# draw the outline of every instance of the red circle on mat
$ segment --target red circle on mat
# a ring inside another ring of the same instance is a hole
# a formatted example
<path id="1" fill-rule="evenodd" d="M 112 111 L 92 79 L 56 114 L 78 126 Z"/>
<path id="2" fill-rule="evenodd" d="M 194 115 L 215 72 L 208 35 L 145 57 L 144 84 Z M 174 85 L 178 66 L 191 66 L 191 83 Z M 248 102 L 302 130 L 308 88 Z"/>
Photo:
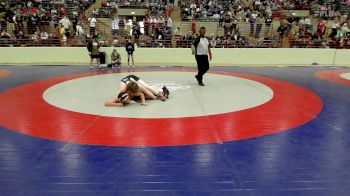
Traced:
<path id="1" fill-rule="evenodd" d="M 315 73 L 315 77 L 316 76 L 322 79 L 337 83 L 348 85 L 350 85 L 350 80 L 348 80 L 344 78 L 343 79 L 340 75 L 344 73 L 349 73 L 350 71 L 350 69 L 337 69 L 335 70 L 331 70 L 319 71 Z"/>
<path id="2" fill-rule="evenodd" d="M 5 70 L 0 70 L 0 78 L 3 78 L 8 76 L 11 75 L 11 71 Z"/>
<path id="3" fill-rule="evenodd" d="M 77 78 L 90 76 L 96 74 L 82 74 L 59 77 L 30 83 L 14 88 L 0 95 L 0 124 L 5 127 L 14 131 L 33 136 L 48 139 L 84 144 L 120 146 L 167 146 L 201 144 L 223 142 L 244 139 L 276 133 L 301 125 L 315 118 L 322 109 L 323 103 L 319 96 L 305 88 L 286 81 L 252 75 L 224 72 L 212 72 L 210 73 L 239 77 L 257 81 L 270 87 L 274 93 L 274 97 L 268 102 L 259 106 L 241 111 L 197 117 L 153 119 L 105 117 L 74 112 L 58 108 L 47 103 L 43 98 L 43 92 L 48 88 L 58 83 Z"/>

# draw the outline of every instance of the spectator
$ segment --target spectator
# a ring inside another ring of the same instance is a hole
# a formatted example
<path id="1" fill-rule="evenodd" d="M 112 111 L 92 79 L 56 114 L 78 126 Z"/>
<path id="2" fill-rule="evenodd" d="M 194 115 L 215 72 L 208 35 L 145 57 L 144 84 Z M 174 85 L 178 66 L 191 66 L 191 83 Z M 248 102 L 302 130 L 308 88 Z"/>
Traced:
<path id="1" fill-rule="evenodd" d="M 79 18 L 77 16 L 73 16 L 72 20 L 72 24 L 71 27 L 72 27 L 74 32 L 76 32 L 76 27 L 79 21 Z"/>
<path id="2" fill-rule="evenodd" d="M 43 28 L 44 31 L 49 31 L 50 27 L 50 21 L 52 21 L 52 18 L 50 17 L 48 13 L 46 13 L 42 16 L 41 20 L 43 25 L 44 30 Z M 19 23 L 23 23 L 20 19 Z M 23 24 L 19 25 L 22 26 L 23 26 Z"/>
<path id="3" fill-rule="evenodd" d="M 224 26 L 221 24 L 223 24 L 223 20 L 224 20 L 222 16 L 220 16 L 219 21 L 219 27 L 220 27 Z"/>
<path id="4" fill-rule="evenodd" d="M 146 16 L 143 20 L 144 28 L 144 33 L 145 35 L 149 35 L 149 30 L 150 22 Z"/>
<path id="5" fill-rule="evenodd" d="M 124 17 L 120 20 L 119 21 L 119 29 L 122 30 L 124 31 L 119 33 L 123 35 L 124 35 L 124 33 L 126 22 L 125 17 Z"/>
<path id="6" fill-rule="evenodd" d="M 318 24 L 317 29 L 318 35 L 322 40 L 324 36 L 325 35 L 326 29 L 327 27 L 326 22 L 325 20 L 321 20 Z"/>
<path id="7" fill-rule="evenodd" d="M 1 44 L 5 44 L 9 43 L 10 38 L 11 38 L 10 34 L 5 31 L 7 30 L 2 30 L 1 34 L 0 35 L 0 42 Z"/>
<path id="8" fill-rule="evenodd" d="M 79 37 L 81 37 L 85 35 L 85 33 L 81 24 L 81 22 L 78 22 L 76 26 L 76 35 Z"/>
<path id="9" fill-rule="evenodd" d="M 173 6 L 169 6 L 168 8 L 167 15 L 170 17 L 173 12 L 174 11 Z M 175 0 L 171 0 L 173 1 Z"/>
<path id="10" fill-rule="evenodd" d="M 192 19 L 191 28 L 193 36 L 195 33 L 196 35 L 196 23 L 194 19 Z"/>
<path id="11" fill-rule="evenodd" d="M 221 16 L 219 15 L 221 14 L 215 13 L 213 16 L 214 21 L 215 20 L 219 20 Z"/>
<path id="12" fill-rule="evenodd" d="M 10 39 L 11 37 L 9 33 L 4 29 L 3 29 L 1 33 L 1 38 L 6 39 Z"/>
<path id="13" fill-rule="evenodd" d="M 59 25 L 61 29 L 63 27 L 64 28 L 66 37 L 68 38 L 70 37 L 70 33 L 71 23 L 69 19 L 68 20 L 67 16 L 62 16 L 64 17 L 60 20 Z"/>
<path id="14" fill-rule="evenodd" d="M 39 18 L 35 12 L 31 17 L 30 15 L 30 18 L 27 23 L 27 27 L 29 35 L 30 34 L 32 34 L 37 31 L 37 29 L 39 25 Z"/>
<path id="15" fill-rule="evenodd" d="M 164 23 L 165 25 L 165 21 L 163 17 L 161 16 L 160 15 L 157 21 L 161 29 L 162 29 L 165 27 Z"/>
<path id="16" fill-rule="evenodd" d="M 32 39 L 34 43 L 35 44 L 39 44 L 37 43 L 41 42 L 40 34 L 37 32 L 35 32 L 32 36 L 31 40 Z"/>
<path id="17" fill-rule="evenodd" d="M 312 28 L 311 20 L 310 17 L 306 17 L 304 21 L 305 23 L 305 27 L 307 30 L 311 30 Z"/>
<path id="18" fill-rule="evenodd" d="M 91 59 L 90 62 L 90 71 L 92 71 L 93 61 L 95 59 L 96 59 L 98 67 L 99 69 L 100 67 L 100 46 L 97 40 L 97 37 L 94 38 L 88 42 L 87 48 Z"/>
<path id="19" fill-rule="evenodd" d="M 292 21 L 291 32 L 290 30 L 291 35 L 293 38 L 297 38 L 299 34 L 299 26 L 298 26 L 296 21 L 294 21 L 293 23 Z"/>
<path id="20" fill-rule="evenodd" d="M 265 19 L 264 18 L 261 13 L 260 15 L 259 13 L 258 19 L 257 17 L 256 24 L 257 22 L 256 27 L 255 38 L 259 38 L 259 37 L 261 30 L 263 24 Z"/>
<path id="21" fill-rule="evenodd" d="M 332 25 L 330 37 L 332 37 L 330 38 L 334 40 L 337 34 L 338 29 L 340 28 L 340 24 L 339 21 L 334 21 L 334 24 Z"/>
<path id="22" fill-rule="evenodd" d="M 133 70 L 135 70 L 134 59 L 134 54 L 135 48 L 134 43 L 132 43 L 131 39 L 128 39 L 126 44 L 125 46 L 128 58 L 128 70 L 130 70 L 130 64 L 129 66 L 130 60 L 131 59 L 132 61 L 132 66 Z"/>
<path id="23" fill-rule="evenodd" d="M 189 32 L 185 37 L 186 40 L 193 40 L 195 38 L 193 32 L 194 31 L 189 31 Z"/>
<path id="24" fill-rule="evenodd" d="M 117 17 L 114 17 L 113 21 L 112 19 L 112 35 L 119 35 L 119 19 Z"/>
<path id="25" fill-rule="evenodd" d="M 17 39 L 22 40 L 26 38 L 24 35 L 23 31 L 19 31 L 19 32 L 16 37 Z"/>
<path id="26" fill-rule="evenodd" d="M 63 36 L 64 36 L 66 32 L 64 27 L 60 27 L 62 28 L 59 28 L 60 35 Z"/>
<path id="27" fill-rule="evenodd" d="M 300 18 L 300 20 L 298 22 L 299 29 L 304 30 L 305 30 L 305 19 L 304 18 Z"/>
<path id="28" fill-rule="evenodd" d="M 167 29 L 171 34 L 172 30 L 173 24 L 171 17 L 168 17 L 167 24 Z"/>
<path id="29" fill-rule="evenodd" d="M 269 37 L 270 36 L 271 26 L 273 20 L 271 15 L 268 15 L 265 20 L 265 38 Z"/>
<path id="30" fill-rule="evenodd" d="M 255 23 L 256 25 L 256 19 L 255 15 L 250 15 L 249 18 L 250 29 L 250 33 L 249 36 L 252 37 L 253 37 L 254 33 Z"/>
<path id="31" fill-rule="evenodd" d="M 42 31 L 40 35 L 42 40 L 45 41 L 49 38 L 49 36 L 47 32 L 46 31 Z"/>
<path id="32" fill-rule="evenodd" d="M 92 11 L 93 16 L 94 15 L 97 15 L 98 14 L 98 10 L 94 7 Z"/>
<path id="33" fill-rule="evenodd" d="M 111 54 L 111 64 L 110 64 L 113 68 L 117 67 L 115 68 L 120 69 L 121 63 L 121 56 L 117 51 L 117 49 L 113 49 L 113 52 Z"/>
<path id="34" fill-rule="evenodd" d="M 287 27 L 286 23 L 281 22 L 281 24 L 278 28 L 277 31 L 279 34 L 281 39 L 284 38 L 286 31 L 287 31 Z"/>
<path id="35" fill-rule="evenodd" d="M 134 28 L 132 32 L 132 35 L 136 43 L 139 43 L 140 32 L 138 28 Z"/>
<path id="36" fill-rule="evenodd" d="M 94 35 L 94 34 L 96 30 L 96 25 L 97 21 L 94 15 L 91 15 L 88 19 L 89 23 L 90 33 L 90 35 Z"/>
<path id="37" fill-rule="evenodd" d="M 82 44 L 83 37 L 85 36 L 85 33 L 80 21 L 79 21 L 76 26 L 76 32 L 77 40 L 77 44 L 80 45 Z"/>
<path id="38" fill-rule="evenodd" d="M 103 42 L 104 37 L 103 34 L 97 31 L 95 31 L 95 33 L 92 38 L 95 39 L 100 43 L 102 40 Z"/>
<path id="39" fill-rule="evenodd" d="M 150 20 L 151 28 L 151 32 L 153 33 L 155 32 L 153 32 L 156 27 L 157 21 L 157 20 L 153 15 Z"/>
<path id="40" fill-rule="evenodd" d="M 350 31 L 350 30 L 347 25 L 347 23 L 344 23 L 341 28 L 341 30 L 344 35 L 348 34 Z"/>
<path id="41" fill-rule="evenodd" d="M 178 28 L 174 30 L 174 35 L 177 36 L 181 36 L 181 34 L 182 36 L 181 31 L 179 26 Z"/>
<path id="42" fill-rule="evenodd" d="M 131 27 L 133 27 L 133 23 L 131 19 L 130 18 L 126 24 L 126 27 L 127 35 L 131 35 L 132 33 L 133 28 Z"/>

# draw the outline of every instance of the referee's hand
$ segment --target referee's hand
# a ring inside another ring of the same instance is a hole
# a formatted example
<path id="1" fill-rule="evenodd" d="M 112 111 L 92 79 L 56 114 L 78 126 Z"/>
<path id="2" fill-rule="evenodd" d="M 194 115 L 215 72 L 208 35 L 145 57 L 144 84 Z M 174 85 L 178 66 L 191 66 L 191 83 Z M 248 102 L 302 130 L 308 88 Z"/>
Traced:
<path id="1" fill-rule="evenodd" d="M 209 56 L 210 62 L 212 59 L 212 55 Z"/>

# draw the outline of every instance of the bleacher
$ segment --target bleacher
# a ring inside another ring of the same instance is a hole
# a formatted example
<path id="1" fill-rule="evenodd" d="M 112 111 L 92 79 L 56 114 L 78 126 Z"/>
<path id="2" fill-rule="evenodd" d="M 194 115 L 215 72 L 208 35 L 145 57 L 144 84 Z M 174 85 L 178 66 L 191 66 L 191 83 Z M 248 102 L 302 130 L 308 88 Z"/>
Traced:
<path id="1" fill-rule="evenodd" d="M 192 18 L 192 16 L 181 17 L 180 8 L 176 7 L 177 13 L 179 20 L 174 22 L 173 31 L 176 27 L 180 27 L 183 36 L 167 36 L 165 33 L 159 41 L 154 28 L 146 30 L 149 34 L 143 34 L 135 41 L 139 47 L 176 47 L 185 48 L 189 47 L 192 41 L 184 38 L 189 34 L 195 37 L 201 26 L 205 26 L 207 30 L 207 36 L 219 38 L 215 42 L 215 47 L 220 48 L 245 47 L 282 47 L 281 41 L 276 34 L 276 30 L 278 26 L 274 26 L 274 22 L 268 29 L 264 23 L 261 27 L 255 24 L 253 26 L 247 22 L 238 22 L 235 26 L 235 33 L 231 34 L 232 29 L 224 28 L 219 20 L 213 18 L 210 14 L 203 18 L 196 18 L 196 28 L 192 30 L 192 22 L 187 20 Z M 14 24 L 0 19 L 1 28 L 5 29 L 9 32 L 21 30 L 24 32 L 25 38 L 0 39 L 0 46 L 9 46 L 13 47 L 30 46 L 84 46 L 87 38 L 75 36 L 75 32 L 71 30 L 71 37 L 67 40 L 63 40 L 57 25 L 59 19 L 44 22 L 44 20 L 38 24 L 32 24 L 28 22 L 23 22 L 23 25 Z M 117 13 L 116 6 L 120 9 L 127 8 L 149 8 L 148 14 L 153 15 L 157 15 L 157 4 L 152 3 L 157 0 L 147 2 L 115 0 L 109 0 L 107 1 L 97 1 L 92 7 L 98 10 L 97 26 L 96 30 L 104 35 L 101 43 L 107 46 L 123 46 L 127 38 L 131 36 L 126 30 L 121 29 L 119 35 L 113 35 L 111 26 L 112 16 Z M 91 10 L 90 4 L 85 4 L 77 5 L 76 1 L 72 0 L 65 0 L 66 4 L 64 8 L 64 12 L 59 15 L 66 14 L 71 20 L 79 15 L 81 19 L 83 29 L 88 35 L 89 29 L 87 18 L 90 14 L 85 14 L 85 9 Z M 344 39 L 344 43 L 338 44 L 333 40 L 328 40 L 329 43 L 324 44 L 324 40 L 316 41 L 302 35 L 295 39 L 288 37 L 290 47 L 310 48 L 317 47 L 348 47 L 348 41 Z M 277 24 L 290 16 L 291 10 L 278 10 L 273 13 L 273 17 Z M 43 25 L 50 36 L 48 40 L 37 40 L 31 36 L 36 32 L 41 31 Z M 48 0 L 44 0 L 40 3 L 44 7 L 53 7 L 60 8 L 60 1 Z M 350 5 L 344 3 L 339 11 L 343 14 L 349 14 L 350 9 Z M 312 9 L 303 4 L 292 7 L 288 7 L 288 9 Z M 230 1 L 220 0 L 218 4 L 228 6 Z M 313 16 L 322 15 L 322 13 L 317 14 L 317 10 L 313 10 Z M 165 27 L 161 26 L 160 31 L 165 32 Z M 14 4 L 16 0 L 8 0 L 8 2 Z M 238 33 L 241 39 L 236 38 Z"/>

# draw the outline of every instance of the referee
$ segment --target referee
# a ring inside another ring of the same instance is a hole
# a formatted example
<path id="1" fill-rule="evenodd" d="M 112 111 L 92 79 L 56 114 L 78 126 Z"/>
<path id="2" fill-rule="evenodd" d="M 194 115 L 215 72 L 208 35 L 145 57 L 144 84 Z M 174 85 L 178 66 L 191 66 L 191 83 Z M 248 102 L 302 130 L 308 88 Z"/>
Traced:
<path id="1" fill-rule="evenodd" d="M 201 27 L 199 32 L 200 34 L 200 36 L 195 39 L 194 44 L 193 42 L 194 48 L 195 58 L 197 62 L 198 72 L 199 73 L 195 76 L 200 86 L 205 86 L 203 82 L 203 76 L 209 69 L 209 59 L 211 60 L 212 59 L 212 55 L 210 47 L 210 42 L 205 36 L 206 31 L 205 27 Z M 209 58 L 208 57 L 209 54 Z"/>

